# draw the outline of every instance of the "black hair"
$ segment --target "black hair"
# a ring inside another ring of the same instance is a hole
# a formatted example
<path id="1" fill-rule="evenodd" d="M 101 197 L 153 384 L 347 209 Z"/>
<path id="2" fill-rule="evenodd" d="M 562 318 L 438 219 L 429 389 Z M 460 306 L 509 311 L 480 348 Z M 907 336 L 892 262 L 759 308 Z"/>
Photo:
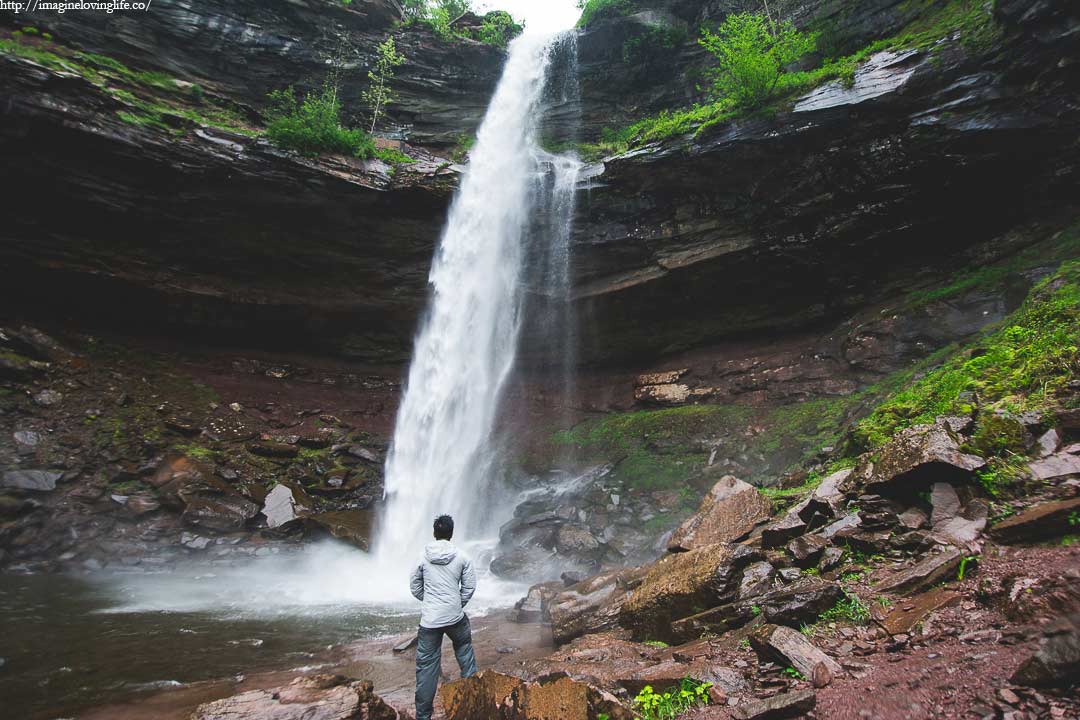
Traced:
<path id="1" fill-rule="evenodd" d="M 435 519 L 433 526 L 435 540 L 448 540 L 452 539 L 454 528 L 454 520 L 448 515 L 441 515 Z"/>

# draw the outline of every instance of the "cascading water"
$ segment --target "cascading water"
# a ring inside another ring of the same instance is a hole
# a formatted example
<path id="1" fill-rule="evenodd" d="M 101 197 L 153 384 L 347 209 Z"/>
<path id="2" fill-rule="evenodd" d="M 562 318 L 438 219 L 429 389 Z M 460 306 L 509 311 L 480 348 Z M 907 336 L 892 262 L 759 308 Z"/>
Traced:
<path id="1" fill-rule="evenodd" d="M 430 276 L 433 293 L 428 314 L 420 329 L 386 468 L 386 503 L 373 559 L 391 578 L 401 573 L 403 559 L 412 559 L 429 539 L 432 518 L 443 512 L 454 515 L 462 537 L 474 540 L 493 530 L 493 488 L 497 467 L 496 423 L 501 396 L 514 366 L 523 311 L 525 242 L 535 211 L 558 215 L 556 244 L 563 248 L 548 251 L 549 266 L 565 266 L 569 216 L 578 163 L 570 158 L 554 156 L 541 150 L 537 140 L 538 114 L 553 45 L 548 37 L 526 34 L 512 43 L 506 68 L 478 134 L 469 169 L 451 212 Z M 565 283 L 566 269 L 555 272 Z"/>

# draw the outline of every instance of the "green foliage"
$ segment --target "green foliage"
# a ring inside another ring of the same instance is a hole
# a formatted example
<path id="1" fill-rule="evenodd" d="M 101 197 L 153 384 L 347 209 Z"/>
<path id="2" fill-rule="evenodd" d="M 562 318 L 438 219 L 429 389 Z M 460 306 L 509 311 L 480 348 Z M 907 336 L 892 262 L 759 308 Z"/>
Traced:
<path id="1" fill-rule="evenodd" d="M 687 40 L 687 32 L 681 28 L 670 26 L 648 26 L 638 34 L 625 40 L 622 47 L 622 58 L 624 63 L 631 65 L 651 65 L 662 60 L 663 56 L 682 45 Z"/>
<path id="2" fill-rule="evenodd" d="M 394 69 L 405 62 L 406 58 L 397 52 L 393 36 L 388 36 L 377 48 L 375 66 L 368 72 L 369 86 L 361 94 L 361 100 L 371 111 L 371 125 L 370 132 L 375 132 L 379 116 L 395 99 L 395 94 L 391 86 L 395 74 Z"/>
<path id="3" fill-rule="evenodd" d="M 759 616 L 762 612 L 761 606 L 756 605 L 752 605 L 750 609 L 753 616 Z"/>
<path id="4" fill-rule="evenodd" d="M 476 141 L 475 134 L 462 133 L 457 139 L 456 145 L 450 155 L 450 159 L 457 163 L 465 162 L 468 158 L 468 154 L 475 145 Z"/>
<path id="5" fill-rule="evenodd" d="M 508 11 L 496 10 L 488 13 L 484 16 L 482 24 L 475 39 L 492 46 L 502 48 L 506 48 L 510 41 L 523 32 L 523 26 L 515 21 Z"/>
<path id="6" fill-rule="evenodd" d="M 661 649 L 669 648 L 669 644 L 663 641 L 657 640 L 645 640 L 643 644 L 654 648 Z"/>
<path id="7" fill-rule="evenodd" d="M 992 457 L 987 460 L 987 466 L 976 473 L 979 482 L 987 494 L 991 497 L 996 497 L 1000 495 L 1002 490 L 1026 478 L 1028 470 L 1026 462 L 1022 456 L 1016 454 L 1009 453 L 999 457 Z"/>
<path id="8" fill-rule="evenodd" d="M 789 666 L 783 669 L 783 673 L 788 676 L 798 680 L 804 680 L 806 679 L 796 668 Z"/>
<path id="9" fill-rule="evenodd" d="M 1002 455 L 1007 451 L 1012 453 L 1021 452 L 1025 449 L 1028 434 L 1023 424 L 1014 418 L 1004 414 L 982 413 L 975 424 L 975 431 L 965 449 L 982 456 L 993 456 Z"/>
<path id="10" fill-rule="evenodd" d="M 1080 261 L 1065 262 L 1056 275 L 1040 284 L 1020 309 L 998 327 L 990 331 L 965 352 L 956 354 L 939 367 L 892 396 L 856 426 L 856 439 L 869 448 L 880 446 L 900 430 L 921 423 L 932 422 L 936 416 L 969 414 L 974 410 L 972 397 L 980 402 L 980 416 L 998 409 L 1014 413 L 1026 410 L 1043 410 L 1052 407 L 1057 393 L 1075 378 L 1080 364 Z"/>
<path id="11" fill-rule="evenodd" d="M 204 461 L 212 461 L 215 457 L 215 452 L 209 449 L 195 444 L 182 444 L 175 447 L 176 450 L 193 459 Z"/>
<path id="12" fill-rule="evenodd" d="M 799 32 L 789 21 L 775 22 L 763 14 L 737 13 L 728 16 L 715 33 L 703 29 L 700 44 L 717 59 L 718 66 L 710 72 L 713 83 L 712 91 L 716 98 L 732 98 L 736 105 L 743 108 L 757 108 L 771 98 L 788 66 L 816 48 L 816 35 Z"/>
<path id="13" fill-rule="evenodd" d="M 845 596 L 833 607 L 821 614 L 819 619 L 824 622 L 847 621 L 859 624 L 867 622 L 870 618 L 870 609 L 858 596 L 845 590 Z"/>
<path id="14" fill-rule="evenodd" d="M 272 107 L 268 114 L 267 137 L 279 148 L 294 151 L 309 157 L 330 153 L 349 155 L 364 158 L 371 157 L 376 149 L 369 135 L 361 129 L 343 127 L 340 120 L 341 104 L 334 86 L 327 82 L 319 92 L 311 92 L 302 101 L 298 100 L 292 87 L 270 93 Z"/>
<path id="15" fill-rule="evenodd" d="M 957 571 L 957 581 L 962 581 L 966 574 L 969 565 L 976 565 L 978 561 L 977 556 L 966 556 L 961 559 L 961 561 Z"/>
<path id="16" fill-rule="evenodd" d="M 689 710 L 709 703 L 708 689 L 713 685 L 708 682 L 702 682 L 689 678 L 684 678 L 676 688 L 662 693 L 656 693 L 650 685 L 646 685 L 632 701 L 642 720 L 670 720 Z"/>
<path id="17" fill-rule="evenodd" d="M 636 0 L 578 0 L 577 6 L 582 9 L 582 13 L 577 23 L 577 27 L 584 27 L 598 19 L 631 14 L 636 8 Z"/>

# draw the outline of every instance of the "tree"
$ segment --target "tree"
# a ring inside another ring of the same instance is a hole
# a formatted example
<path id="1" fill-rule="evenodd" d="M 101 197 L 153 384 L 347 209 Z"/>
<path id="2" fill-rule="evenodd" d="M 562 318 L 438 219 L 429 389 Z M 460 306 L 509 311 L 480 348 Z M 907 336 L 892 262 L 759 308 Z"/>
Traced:
<path id="1" fill-rule="evenodd" d="M 391 86 L 394 76 L 394 68 L 404 63 L 406 58 L 397 52 L 393 37 L 389 37 L 378 47 L 376 63 L 373 69 L 369 71 L 368 76 L 370 82 L 368 88 L 362 93 L 361 99 L 371 110 L 371 128 L 370 132 L 374 132 L 379 116 L 395 99 L 395 95 Z"/>
<path id="2" fill-rule="evenodd" d="M 816 34 L 801 33 L 790 21 L 778 21 L 762 14 L 741 13 L 728 16 L 715 34 L 705 29 L 699 44 L 717 58 L 718 67 L 711 71 L 714 93 L 723 98 L 730 98 L 741 107 L 758 107 L 771 97 L 788 66 L 816 47 Z"/>

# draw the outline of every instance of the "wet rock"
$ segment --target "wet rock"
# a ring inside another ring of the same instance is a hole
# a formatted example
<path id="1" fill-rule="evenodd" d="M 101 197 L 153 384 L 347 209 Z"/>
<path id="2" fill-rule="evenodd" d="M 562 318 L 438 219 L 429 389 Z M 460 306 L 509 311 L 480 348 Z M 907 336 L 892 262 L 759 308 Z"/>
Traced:
<path id="1" fill-rule="evenodd" d="M 1080 475 L 1080 456 L 1064 452 L 1053 454 L 1029 464 L 1029 470 L 1036 479 L 1043 481 L 1051 481 L 1074 475 Z"/>
<path id="2" fill-rule="evenodd" d="M 962 513 L 934 525 L 932 535 L 947 542 L 974 550 L 978 548 L 977 541 L 986 526 L 989 514 L 989 505 L 984 501 L 976 498 L 963 508 Z"/>
<path id="3" fill-rule="evenodd" d="M 222 532 L 241 530 L 258 514 L 259 508 L 256 504 L 238 495 L 196 494 L 184 497 L 185 507 L 181 517 L 184 523 L 191 526 Z"/>
<path id="4" fill-rule="evenodd" d="M 377 464 L 381 464 L 382 459 L 378 454 L 371 450 L 362 446 L 353 444 L 347 447 L 347 453 L 352 456 L 370 463 Z"/>
<path id="5" fill-rule="evenodd" d="M 250 444 L 248 447 L 249 452 L 263 457 L 289 459 L 297 457 L 299 453 L 299 448 L 295 445 L 284 443 L 263 441 L 263 442 Z"/>
<path id="6" fill-rule="evenodd" d="M 601 632 L 615 627 L 618 623 L 621 610 L 633 591 L 644 579 L 646 570 L 637 568 L 602 573 L 587 579 L 557 594 L 548 604 L 554 642 L 562 644 L 582 635 Z"/>
<path id="7" fill-rule="evenodd" d="M 64 397 L 62 393 L 50 389 L 46 389 L 39 392 L 33 396 L 33 401 L 38 405 L 44 407 L 50 407 L 58 404 L 62 402 Z"/>
<path id="8" fill-rule="evenodd" d="M 319 513 L 310 515 L 305 518 L 306 523 L 329 532 L 332 536 L 365 550 L 369 549 L 373 519 L 371 510 L 344 510 Z"/>
<path id="9" fill-rule="evenodd" d="M 412 716 L 396 710 L 374 694 L 372 683 L 353 680 L 333 675 L 314 675 L 296 679 L 287 686 L 264 690 L 256 690 L 200 705 L 192 715 L 192 720 L 354 720 L 361 717 L 370 720 L 407 720 Z"/>
<path id="10" fill-rule="evenodd" d="M 569 571 L 561 573 L 560 578 L 567 587 L 574 585 L 586 579 L 586 576 L 582 573 L 574 571 Z"/>
<path id="11" fill-rule="evenodd" d="M 311 511 L 313 504 L 310 498 L 300 487 L 285 483 L 279 483 L 266 496 L 262 513 L 267 519 L 268 528 L 277 528 L 298 520 L 306 513 Z"/>
<path id="12" fill-rule="evenodd" d="M 484 718 L 499 718 L 505 720 L 594 720 L 604 714 L 611 720 L 632 720 L 635 716 L 612 695 L 585 683 L 563 676 L 548 677 L 536 682 L 529 682 L 489 670 L 485 670 L 472 677 L 444 685 L 440 691 L 440 698 L 448 720 L 480 720 Z"/>
<path id="13" fill-rule="evenodd" d="M 798 565 L 802 567 L 809 567 L 815 565 L 823 552 L 829 544 L 829 540 L 821 535 L 812 534 L 799 537 L 788 544 L 787 549 Z"/>
<path id="14" fill-rule="evenodd" d="M 761 595 L 772 589 L 776 572 L 774 567 L 769 562 L 762 561 L 749 564 L 744 571 L 739 586 L 738 595 L 740 599 Z"/>
<path id="15" fill-rule="evenodd" d="M 872 492 L 914 492 L 934 482 L 963 481 L 970 479 L 973 472 L 985 466 L 984 458 L 960 452 L 958 437 L 944 421 L 931 425 L 918 425 L 900 432 L 879 451 L 878 458 L 869 471 L 866 487 Z"/>
<path id="16" fill-rule="evenodd" d="M 729 545 L 717 544 L 667 556 L 659 560 L 650 567 L 644 580 L 622 607 L 619 623 L 634 631 L 636 637 L 665 640 L 671 639 L 671 621 L 692 614 L 695 608 L 715 606 L 734 596 L 740 574 L 739 570 L 755 558 L 745 557 L 736 561 L 736 551 Z"/>
<path id="17" fill-rule="evenodd" d="M 31 451 L 41 444 L 44 439 L 43 435 L 35 431 L 23 430 L 25 431 L 17 431 L 13 433 L 13 438 L 20 451 L 26 450 Z"/>
<path id="18" fill-rule="evenodd" d="M 1062 440 L 1060 434 L 1057 430 L 1052 428 L 1039 437 L 1036 444 L 1035 454 L 1039 458 L 1044 458 L 1048 457 L 1056 452 L 1060 446 Z"/>
<path id="19" fill-rule="evenodd" d="M 212 543 L 213 539 L 186 532 L 181 535 L 180 544 L 189 549 L 196 550 L 203 550 Z"/>
<path id="20" fill-rule="evenodd" d="M 892 608 L 888 613 L 879 623 L 884 630 L 893 636 L 910 633 L 914 627 L 933 611 L 957 603 L 962 598 L 962 594 L 943 588 L 936 588 L 925 593 L 902 601 Z"/>
<path id="21" fill-rule="evenodd" d="M 789 541 L 805 533 L 808 529 L 807 523 L 795 512 L 788 512 L 779 520 L 769 524 L 762 531 L 761 537 L 763 547 L 769 548 L 780 547 L 784 545 Z"/>
<path id="22" fill-rule="evenodd" d="M 129 496 L 125 506 L 130 513 L 136 516 L 144 515 L 157 510 L 161 507 L 161 504 L 155 496 L 147 493 L 139 493 Z"/>
<path id="23" fill-rule="evenodd" d="M 961 509 L 961 501 L 954 487 L 948 483 L 936 483 L 931 487 L 930 503 L 932 508 L 931 517 L 931 525 L 936 527 L 941 523 L 957 516 Z"/>
<path id="24" fill-rule="evenodd" d="M 811 689 L 776 695 L 770 698 L 746 700 L 734 707 L 731 715 L 737 720 L 780 720 L 802 716 L 813 710 L 816 704 L 816 695 Z"/>
<path id="25" fill-rule="evenodd" d="M 852 530 L 862 525 L 862 519 L 859 512 L 852 512 L 819 530 L 817 534 L 824 538 L 829 539 L 842 532 L 848 530 Z"/>
<path id="26" fill-rule="evenodd" d="M 560 554 L 580 557 L 595 553 L 601 546 L 600 542 L 586 529 L 576 525 L 564 524 L 557 530 L 555 540 L 555 548 Z"/>
<path id="27" fill-rule="evenodd" d="M 557 582 L 550 582 L 532 586 L 524 598 L 518 601 L 511 616 L 512 622 L 525 623 L 534 623 L 551 620 L 548 611 L 548 605 L 551 600 L 558 595 L 563 586 Z"/>
<path id="28" fill-rule="evenodd" d="M 691 677 L 697 680 L 710 683 L 727 696 L 747 693 L 751 689 L 745 678 L 735 670 L 715 665 L 706 657 L 685 662 L 674 659 L 663 660 L 659 663 L 633 672 L 629 677 L 621 678 L 617 681 L 619 686 L 625 689 L 632 696 L 637 695 L 645 685 L 650 685 L 658 692 L 664 692 L 678 687 L 683 679 Z"/>
<path id="29" fill-rule="evenodd" d="M 1045 637 L 1040 646 L 1030 657 L 1023 662 L 1011 678 L 1012 683 L 1040 687 L 1066 687 L 1075 685 L 1077 677 L 1080 677 L 1080 614 L 1073 614 L 1058 620 L 1044 632 Z"/>
<path id="30" fill-rule="evenodd" d="M 1060 536 L 1072 531 L 1073 527 L 1070 523 L 1070 518 L 1080 511 L 1080 497 L 1066 500 L 1046 503 L 1029 508 L 992 526 L 990 530 L 991 538 L 1004 544 L 1030 542 Z"/>
<path id="31" fill-rule="evenodd" d="M 929 518 L 925 512 L 919 508 L 912 507 L 902 513 L 898 517 L 898 521 L 901 527 L 911 530 L 917 530 L 927 526 L 929 523 Z"/>
<path id="32" fill-rule="evenodd" d="M 964 554 L 956 547 L 947 547 L 940 552 L 928 555 L 912 567 L 896 574 L 877 585 L 877 591 L 909 594 L 926 589 L 940 582 L 954 578 Z"/>
<path id="33" fill-rule="evenodd" d="M 677 529 L 668 543 L 668 551 L 681 552 L 711 544 L 735 541 L 750 532 L 758 523 L 768 519 L 771 513 L 771 502 L 754 487 L 730 475 L 720 479 L 703 500 L 698 511 Z"/>
<path id="34" fill-rule="evenodd" d="M 61 472 L 38 470 L 12 470 L 3 472 L 0 476 L 0 487 L 12 489 L 36 492 L 49 492 L 56 489 L 56 483 L 64 476 Z"/>
<path id="35" fill-rule="evenodd" d="M 842 548 L 834 547 L 827 547 L 824 551 L 818 564 L 819 571 L 826 572 L 839 566 L 843 559 L 844 551 Z"/>
<path id="36" fill-rule="evenodd" d="M 778 575 L 783 582 L 788 583 L 797 581 L 802 575 L 801 569 L 794 567 L 785 567 L 778 570 Z"/>
<path id="37" fill-rule="evenodd" d="M 779 659 L 797 670 L 819 688 L 828 685 L 833 679 L 842 675 L 843 671 L 839 664 L 814 645 L 799 632 L 788 627 L 769 624 L 757 628 L 750 636 L 751 644 L 764 661 Z"/>

